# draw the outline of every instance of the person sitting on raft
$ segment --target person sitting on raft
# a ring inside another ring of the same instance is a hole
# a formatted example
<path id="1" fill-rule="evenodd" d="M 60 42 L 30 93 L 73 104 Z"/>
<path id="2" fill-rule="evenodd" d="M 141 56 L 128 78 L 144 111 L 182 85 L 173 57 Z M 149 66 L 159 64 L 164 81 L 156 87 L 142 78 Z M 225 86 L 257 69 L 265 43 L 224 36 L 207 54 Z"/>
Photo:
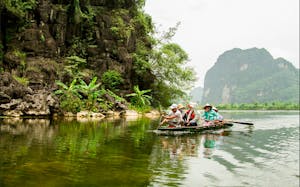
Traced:
<path id="1" fill-rule="evenodd" d="M 197 123 L 199 119 L 199 115 L 194 109 L 196 105 L 196 103 L 189 103 L 187 106 L 188 110 L 186 112 L 183 117 L 185 127 L 186 126 L 197 126 Z"/>
<path id="2" fill-rule="evenodd" d="M 217 114 L 213 109 L 212 111 L 212 105 L 208 104 L 207 104 L 203 107 L 204 111 L 204 115 L 203 113 L 202 117 L 205 121 L 207 123 L 204 123 L 204 126 L 212 125 L 214 120 L 217 120 L 218 115 Z"/>
<path id="3" fill-rule="evenodd" d="M 217 113 L 217 120 L 222 121 L 224 120 L 224 117 L 218 113 L 218 109 L 217 108 L 213 106 L 212 109 L 213 110 Z"/>
<path id="4" fill-rule="evenodd" d="M 178 104 L 177 107 L 177 108 L 181 113 L 183 117 L 185 113 L 184 109 L 186 108 L 181 104 Z"/>
<path id="5" fill-rule="evenodd" d="M 161 116 L 163 117 L 163 121 L 159 124 L 162 125 L 166 123 L 170 125 L 174 125 L 177 126 L 181 124 L 183 122 L 181 112 L 177 109 L 177 105 L 176 104 L 172 104 L 170 107 L 171 111 L 167 116 Z"/>

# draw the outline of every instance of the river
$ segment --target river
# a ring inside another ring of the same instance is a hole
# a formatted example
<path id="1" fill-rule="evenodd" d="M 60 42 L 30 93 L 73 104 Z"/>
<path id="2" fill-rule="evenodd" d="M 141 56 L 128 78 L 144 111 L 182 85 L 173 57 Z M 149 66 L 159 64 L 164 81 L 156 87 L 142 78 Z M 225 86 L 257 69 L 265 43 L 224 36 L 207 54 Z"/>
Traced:
<path id="1" fill-rule="evenodd" d="M 299 173 L 299 111 L 225 111 L 222 113 L 226 118 L 238 121 L 250 121 L 254 123 L 254 127 L 236 124 L 230 129 L 204 134 L 195 134 L 171 136 L 160 135 L 152 132 L 158 125 L 158 121 L 143 118 L 136 120 L 114 119 L 107 119 L 100 121 L 90 121 L 80 122 L 72 120 L 24 119 L 0 119 L 0 186 L 30 186 L 34 187 L 63 186 L 281 186 L 298 187 L 300 178 Z"/>

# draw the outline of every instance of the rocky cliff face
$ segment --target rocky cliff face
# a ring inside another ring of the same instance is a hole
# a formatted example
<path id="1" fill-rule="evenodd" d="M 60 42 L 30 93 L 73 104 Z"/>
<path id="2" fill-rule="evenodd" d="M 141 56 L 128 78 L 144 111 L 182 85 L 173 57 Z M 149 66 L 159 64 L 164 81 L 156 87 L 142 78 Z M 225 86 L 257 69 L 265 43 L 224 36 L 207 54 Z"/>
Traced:
<path id="1" fill-rule="evenodd" d="M 271 102 L 275 101 L 292 102 L 299 102 L 299 69 L 297 69 L 289 62 L 282 58 L 274 59 L 268 51 L 264 49 L 253 48 L 245 50 L 239 49 L 234 49 L 227 51 L 220 56 L 214 66 L 206 73 L 204 86 L 203 101 L 216 104 L 223 103 L 239 103 L 262 102 Z"/>
<path id="2" fill-rule="evenodd" d="M 82 79 L 89 81 L 92 76 L 101 77 L 103 73 L 109 70 L 115 70 L 121 73 L 125 83 L 120 87 L 121 91 L 129 91 L 132 86 L 134 80 L 133 75 L 133 55 L 137 47 L 137 43 L 143 42 L 143 47 L 150 48 L 151 44 L 147 39 L 147 20 L 141 18 L 139 10 L 139 5 L 140 1 L 130 0 L 34 0 L 26 1 L 26 2 L 14 0 L 8 1 L 5 0 L 0 2 L 0 71 L 1 75 L 0 84 L 1 88 L 0 93 L 1 100 L 0 104 L 8 104 L 6 105 L 0 105 L 0 115 L 16 108 L 22 108 L 19 101 L 24 101 L 41 100 L 46 112 L 55 105 L 47 103 L 52 91 L 56 89 L 55 80 L 61 80 L 64 82 L 70 82 L 72 78 L 66 69 L 69 65 L 65 57 L 76 56 L 86 60 L 86 65 L 79 70 L 82 72 Z M 19 111 L 26 114 L 35 115 L 32 113 L 25 113 L 26 109 L 20 109 Z M 35 99 L 35 94 L 42 94 L 40 99 Z"/>

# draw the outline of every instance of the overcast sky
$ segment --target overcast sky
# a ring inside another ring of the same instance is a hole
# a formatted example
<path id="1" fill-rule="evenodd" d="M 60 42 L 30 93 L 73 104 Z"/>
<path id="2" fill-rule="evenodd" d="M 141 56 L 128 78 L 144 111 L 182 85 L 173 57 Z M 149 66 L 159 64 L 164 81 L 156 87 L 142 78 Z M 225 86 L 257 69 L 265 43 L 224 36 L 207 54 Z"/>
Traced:
<path id="1" fill-rule="evenodd" d="M 178 21 L 182 22 L 174 38 L 174 42 L 178 43 L 189 55 L 190 60 L 189 64 L 194 67 L 197 73 L 198 81 L 195 86 L 203 86 L 204 77 L 207 70 L 213 66 L 219 56 L 224 52 L 233 48 L 240 48 L 245 49 L 254 47 L 265 48 L 272 54 L 274 58 L 282 57 L 291 62 L 299 69 L 299 0 L 146 0 L 145 11 L 152 16 L 153 21 L 160 30 L 165 30 L 170 27 L 175 26 Z"/>

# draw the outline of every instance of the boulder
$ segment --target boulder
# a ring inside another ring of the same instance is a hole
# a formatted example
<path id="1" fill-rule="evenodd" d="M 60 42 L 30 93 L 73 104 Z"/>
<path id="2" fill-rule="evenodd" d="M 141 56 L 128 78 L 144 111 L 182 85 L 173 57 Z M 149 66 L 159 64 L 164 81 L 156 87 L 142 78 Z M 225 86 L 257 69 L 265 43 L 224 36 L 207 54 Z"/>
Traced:
<path id="1" fill-rule="evenodd" d="M 3 114 L 4 115 L 10 117 L 19 117 L 23 115 L 23 112 L 16 110 L 6 110 L 8 111 L 4 111 Z"/>
<path id="2" fill-rule="evenodd" d="M 9 103 L 3 104 L 0 105 L 0 114 L 7 116 L 18 116 L 25 115 L 36 116 L 40 116 L 51 115 L 53 109 L 59 108 L 57 100 L 48 92 L 43 90 L 33 94 L 29 94 L 25 95 L 22 99 L 12 99 Z"/>
<path id="3" fill-rule="evenodd" d="M 5 111 L 8 111 L 16 109 L 17 107 L 22 101 L 21 99 L 12 99 L 9 103 L 3 104 L 0 105 L 0 113 Z"/>
<path id="4" fill-rule="evenodd" d="M 87 111 L 80 111 L 82 112 L 78 112 L 77 115 L 77 119 L 82 118 L 96 118 L 101 119 L 105 117 L 102 113 L 98 113 Z"/>
<path id="5" fill-rule="evenodd" d="M 17 68 L 20 64 L 23 59 L 22 58 L 18 52 L 19 51 L 7 51 L 4 56 L 4 60 L 9 66 L 9 67 L 13 68 Z"/>
<path id="6" fill-rule="evenodd" d="M 140 116 L 141 114 L 136 111 L 132 110 L 126 110 L 121 114 L 124 116 Z"/>
<path id="7" fill-rule="evenodd" d="M 114 107 L 116 111 L 120 111 L 127 110 L 128 109 L 126 105 L 122 103 L 117 101 L 116 103 L 115 101 Z"/>
<path id="8" fill-rule="evenodd" d="M 151 111 L 144 114 L 144 116 L 148 118 L 153 119 L 157 118 L 161 115 L 159 111 L 155 110 L 151 110 Z"/>
<path id="9" fill-rule="evenodd" d="M 120 116 L 120 112 L 116 111 L 115 111 L 110 110 L 105 112 L 101 113 L 104 114 L 106 118 L 109 117 L 113 117 Z"/>
<path id="10" fill-rule="evenodd" d="M 6 72 L 5 72 L 1 74 L 0 75 L 0 88 L 1 92 L 2 92 L 8 96 L 12 99 L 15 99 L 22 98 L 27 94 L 32 94 L 32 90 L 29 88 L 21 84 L 14 79 L 10 73 Z"/>
<path id="11" fill-rule="evenodd" d="M 23 115 L 23 113 L 19 110 L 16 109 L 18 105 L 19 104 L 21 103 L 21 99 L 14 99 L 9 102 L 10 103 L 2 104 L 0 106 L 0 115 L 9 116 L 15 116 L 15 117 Z"/>
<path id="12" fill-rule="evenodd" d="M 57 104 L 56 100 L 53 97 L 50 92 L 44 91 L 42 90 L 35 94 L 31 95 L 29 95 L 29 94 L 25 96 L 23 102 L 19 105 L 20 109 L 22 109 L 25 115 L 32 115 L 36 116 L 45 115 L 50 115 L 51 113 L 50 107 L 55 107 Z"/>
<path id="13" fill-rule="evenodd" d="M 10 103 L 9 102 L 11 101 L 11 97 L 6 94 L 2 92 L 0 92 L 0 104 Z"/>
<path id="14" fill-rule="evenodd" d="M 64 112 L 63 115 L 65 117 L 76 117 L 77 115 L 71 112 Z"/>

